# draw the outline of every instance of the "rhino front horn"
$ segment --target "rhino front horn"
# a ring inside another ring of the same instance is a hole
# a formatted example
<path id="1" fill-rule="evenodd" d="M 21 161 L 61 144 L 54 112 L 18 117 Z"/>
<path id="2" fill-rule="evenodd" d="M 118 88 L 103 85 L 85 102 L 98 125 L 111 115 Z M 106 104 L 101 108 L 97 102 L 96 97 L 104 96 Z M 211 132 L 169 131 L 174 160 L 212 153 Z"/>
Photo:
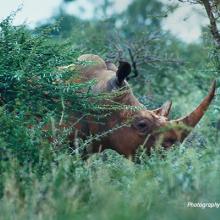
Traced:
<path id="1" fill-rule="evenodd" d="M 211 103 L 215 95 L 216 85 L 216 80 L 214 80 L 212 84 L 211 88 L 208 94 L 197 107 L 196 109 L 189 114 L 179 119 L 170 121 L 171 125 L 176 125 L 181 124 L 189 128 L 192 128 L 196 126 L 196 125 L 200 120 L 201 119 Z M 183 132 L 181 132 L 180 136 L 178 139 L 181 141 L 183 141 L 186 136 L 190 133 L 190 129 L 188 129 Z"/>
<path id="2" fill-rule="evenodd" d="M 122 86 L 124 81 L 128 76 L 131 72 L 131 65 L 127 62 L 123 61 L 119 61 L 119 65 L 118 69 L 116 73 L 117 81 L 118 86 Z"/>

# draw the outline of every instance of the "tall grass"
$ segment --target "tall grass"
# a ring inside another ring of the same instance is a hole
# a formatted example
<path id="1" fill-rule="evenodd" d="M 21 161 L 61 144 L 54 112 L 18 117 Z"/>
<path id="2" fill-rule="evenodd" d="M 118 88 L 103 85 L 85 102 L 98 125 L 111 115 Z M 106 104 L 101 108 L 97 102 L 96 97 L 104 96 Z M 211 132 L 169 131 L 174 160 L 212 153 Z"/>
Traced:
<path id="1" fill-rule="evenodd" d="M 6 172 L 1 176 L 4 186 L 0 203 L 1 213 L 0 212 L 1 219 L 118 219 L 217 219 L 219 215 L 219 209 L 213 208 L 193 208 L 187 207 L 188 202 L 219 202 L 220 166 L 220 162 L 219 149 L 208 143 L 204 149 L 185 148 L 184 146 L 170 150 L 161 159 L 161 154 L 155 151 L 151 157 L 143 159 L 138 165 L 109 150 L 100 154 L 91 156 L 87 161 L 83 161 L 79 158 L 61 153 L 54 156 L 54 161 L 49 164 L 50 169 L 39 176 L 32 167 L 21 166 L 16 159 L 13 160 L 1 162 L 1 169 L 5 169 Z M 46 161 L 41 161 L 42 166 Z"/>

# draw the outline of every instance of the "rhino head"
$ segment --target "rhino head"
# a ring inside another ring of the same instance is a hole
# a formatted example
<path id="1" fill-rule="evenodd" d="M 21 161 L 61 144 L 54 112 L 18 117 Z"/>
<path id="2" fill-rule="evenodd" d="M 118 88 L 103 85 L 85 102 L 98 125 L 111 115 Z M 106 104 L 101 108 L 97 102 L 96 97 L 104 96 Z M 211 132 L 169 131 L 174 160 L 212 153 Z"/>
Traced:
<path id="1" fill-rule="evenodd" d="M 96 93 L 107 92 L 123 91 L 119 96 L 115 97 L 112 101 L 120 103 L 124 105 L 136 108 L 132 110 L 128 108 L 120 110 L 109 110 L 110 116 L 104 120 L 104 125 L 98 125 L 89 120 L 86 123 L 87 131 L 91 134 L 100 134 L 110 129 L 113 130 L 112 131 L 103 136 L 100 140 L 93 143 L 89 152 L 97 152 L 106 148 L 110 148 L 127 157 L 134 155 L 139 146 L 143 146 L 147 152 L 150 152 L 151 148 L 159 141 L 162 147 L 167 149 L 177 142 L 182 142 L 196 125 L 200 120 L 209 106 L 215 94 L 216 85 L 216 81 L 214 81 L 208 94 L 202 101 L 194 111 L 183 117 L 175 120 L 168 120 L 168 116 L 172 103 L 169 101 L 157 109 L 151 110 L 146 109 L 137 99 L 134 95 L 130 86 L 126 80 L 126 77 L 131 73 L 131 67 L 129 63 L 120 61 L 118 69 L 113 63 L 106 62 L 96 55 L 88 54 L 79 57 L 79 61 L 95 61 L 96 65 L 89 66 L 81 69 L 81 75 L 84 80 L 96 79 L 97 82 L 92 91 Z M 79 129 L 86 126 L 85 124 L 77 127 Z"/>

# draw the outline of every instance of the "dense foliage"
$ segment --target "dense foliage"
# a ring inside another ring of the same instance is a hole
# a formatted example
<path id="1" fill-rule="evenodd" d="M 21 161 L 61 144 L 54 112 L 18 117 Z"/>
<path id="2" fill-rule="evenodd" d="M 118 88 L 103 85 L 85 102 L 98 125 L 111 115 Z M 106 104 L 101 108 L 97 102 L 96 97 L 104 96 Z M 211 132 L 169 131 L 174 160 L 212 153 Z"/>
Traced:
<path id="1" fill-rule="evenodd" d="M 73 112 L 78 112 L 81 116 L 92 113 L 103 118 L 107 108 L 116 108 L 120 106 L 102 106 L 99 101 L 108 96 L 108 94 L 91 94 L 90 87 L 96 82 L 74 83 L 78 75 L 77 71 L 62 71 L 58 67 L 78 62 L 77 57 L 84 53 L 95 53 L 117 64 L 117 59 L 122 58 L 131 61 L 129 50 L 134 54 L 138 52 L 140 56 L 136 57 L 138 76 L 129 80 L 136 94 L 149 108 L 158 106 L 172 96 L 174 103 L 173 117 L 182 115 L 194 107 L 206 93 L 211 80 L 219 75 L 219 51 L 213 45 L 211 37 L 206 29 L 201 43 L 188 45 L 162 30 L 160 22 L 164 14 L 176 9 L 164 5 L 159 1 L 138 0 L 131 4 L 124 13 L 97 20 L 84 21 L 66 14 L 62 11 L 51 20 L 55 22 L 30 30 L 25 26 L 12 26 L 13 15 L 0 23 L 0 170 L 0 219 L 150 219 L 177 219 L 210 219 L 220 215 L 219 209 L 211 209 L 187 208 L 187 202 L 219 202 L 220 169 L 219 132 L 219 99 L 217 94 L 213 104 L 204 118 L 186 142 L 165 152 L 157 145 L 151 156 L 147 156 L 140 151 L 137 155 L 137 164 L 110 150 L 92 156 L 87 160 L 82 160 L 79 152 L 71 149 L 66 137 L 70 131 L 65 129 L 58 132 L 53 126 L 66 119 Z M 100 9 L 105 16 L 108 5 Z M 56 138 L 52 143 L 47 138 L 52 135 Z M 45 132 L 44 127 L 49 124 L 52 128 Z M 150 17 L 145 15 L 153 10 L 154 12 Z M 86 143 L 80 142 L 82 147 Z"/>

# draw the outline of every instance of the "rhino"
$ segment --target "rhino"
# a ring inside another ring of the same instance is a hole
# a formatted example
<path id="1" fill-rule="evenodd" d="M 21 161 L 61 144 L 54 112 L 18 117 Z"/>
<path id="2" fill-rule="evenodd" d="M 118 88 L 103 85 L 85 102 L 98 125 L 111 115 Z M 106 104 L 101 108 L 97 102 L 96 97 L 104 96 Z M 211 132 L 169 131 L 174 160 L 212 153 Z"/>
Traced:
<path id="1" fill-rule="evenodd" d="M 90 153 L 94 153 L 102 151 L 106 149 L 111 149 L 127 157 L 133 157 L 141 145 L 149 154 L 158 141 L 162 147 L 167 149 L 174 145 L 177 142 L 183 142 L 184 140 L 201 119 L 208 108 L 215 95 L 216 85 L 215 79 L 208 94 L 201 102 L 196 109 L 187 115 L 178 119 L 172 120 L 167 119 L 170 111 L 172 103 L 171 100 L 167 102 L 158 109 L 150 110 L 140 103 L 133 93 L 131 87 L 126 79 L 131 72 L 131 67 L 129 63 L 124 61 L 119 62 L 119 66 L 117 68 L 112 62 L 105 62 L 102 58 L 97 55 L 91 54 L 84 54 L 77 59 L 81 62 L 90 62 L 93 64 L 79 67 L 77 68 L 80 73 L 80 82 L 96 79 L 96 83 L 92 88 L 92 92 L 97 93 L 109 93 L 121 91 L 120 95 L 113 97 L 112 101 L 120 103 L 124 106 L 130 106 L 135 109 L 126 108 L 118 110 L 109 110 L 109 116 L 104 119 L 101 124 L 95 122 L 90 116 L 83 119 L 77 122 L 73 122 L 75 127 L 78 131 L 78 137 L 85 139 L 91 135 L 95 136 L 98 135 L 99 137 L 90 143 L 87 152 Z M 70 135 L 70 142 L 75 143 L 76 137 L 75 133 Z M 68 69 L 75 68 L 75 64 L 61 68 L 64 69 Z"/>

